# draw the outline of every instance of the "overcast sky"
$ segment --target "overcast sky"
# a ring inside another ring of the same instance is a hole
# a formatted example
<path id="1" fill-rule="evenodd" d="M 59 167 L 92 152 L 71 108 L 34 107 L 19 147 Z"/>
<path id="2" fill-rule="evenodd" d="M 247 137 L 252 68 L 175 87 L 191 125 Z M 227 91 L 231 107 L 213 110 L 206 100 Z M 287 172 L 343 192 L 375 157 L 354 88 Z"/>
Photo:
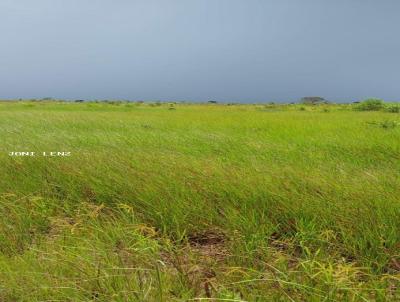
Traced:
<path id="1" fill-rule="evenodd" d="M 369 97 L 379 97 L 389 100 L 400 100 L 400 0 L 394 0 L 145 0 L 0 0 L 0 98 L 31 98 L 52 97 L 72 99 L 186 100 L 199 101 L 211 100 L 252 102 L 269 101 L 295 101 L 304 96 L 317 95 L 336 101 L 354 100 Z"/>

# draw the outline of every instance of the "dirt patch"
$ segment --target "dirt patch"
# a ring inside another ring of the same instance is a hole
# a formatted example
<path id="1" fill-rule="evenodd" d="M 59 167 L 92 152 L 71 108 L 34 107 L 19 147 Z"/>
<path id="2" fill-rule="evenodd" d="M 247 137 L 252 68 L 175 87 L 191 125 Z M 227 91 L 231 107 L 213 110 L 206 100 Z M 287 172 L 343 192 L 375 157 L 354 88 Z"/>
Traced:
<path id="1" fill-rule="evenodd" d="M 225 235 L 221 232 L 215 231 L 209 231 L 203 233 L 193 234 L 190 236 L 188 236 L 188 247 L 192 252 L 197 254 L 205 260 L 209 260 L 218 262 L 223 260 L 229 255 L 226 245 L 227 240 Z"/>
<path id="2" fill-rule="evenodd" d="M 214 231 L 209 231 L 188 236 L 188 240 L 186 245 L 172 251 L 162 252 L 162 260 L 166 265 L 166 269 L 172 273 L 183 278 L 187 285 L 193 289 L 197 295 L 205 296 L 210 298 L 216 289 L 217 267 L 227 259 L 230 255 L 227 246 L 227 238 L 222 232 Z"/>

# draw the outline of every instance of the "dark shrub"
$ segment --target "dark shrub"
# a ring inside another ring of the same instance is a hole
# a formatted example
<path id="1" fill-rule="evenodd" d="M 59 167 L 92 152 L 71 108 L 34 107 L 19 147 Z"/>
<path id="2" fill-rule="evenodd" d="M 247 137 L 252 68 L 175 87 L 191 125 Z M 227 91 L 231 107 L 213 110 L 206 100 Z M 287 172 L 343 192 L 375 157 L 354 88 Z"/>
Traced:
<path id="1" fill-rule="evenodd" d="M 301 99 L 301 103 L 307 105 L 315 105 L 324 104 L 328 103 L 324 98 L 316 96 L 313 96 L 309 97 L 304 97 Z"/>
<path id="2" fill-rule="evenodd" d="M 372 99 L 367 99 L 358 104 L 355 108 L 356 110 L 365 111 L 378 111 L 383 109 L 385 105 L 383 100 L 374 98 L 370 98 Z"/>

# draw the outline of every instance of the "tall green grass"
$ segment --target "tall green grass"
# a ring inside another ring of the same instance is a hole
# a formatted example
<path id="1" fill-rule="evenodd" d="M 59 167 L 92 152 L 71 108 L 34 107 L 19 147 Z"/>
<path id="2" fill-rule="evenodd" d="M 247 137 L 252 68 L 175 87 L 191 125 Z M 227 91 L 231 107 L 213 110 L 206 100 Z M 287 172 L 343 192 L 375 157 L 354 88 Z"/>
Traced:
<path id="1" fill-rule="evenodd" d="M 217 301 L 384 301 L 400 299 L 400 137 L 399 114 L 380 111 L 353 111 L 351 105 L 300 106 L 296 105 L 204 105 L 119 103 L 2 102 L 0 108 L 0 301 L 189 301 L 213 299 Z M 10 151 L 69 151 L 71 157 L 9 157 Z M 393 127 L 381 126 L 388 121 L 393 123 Z"/>

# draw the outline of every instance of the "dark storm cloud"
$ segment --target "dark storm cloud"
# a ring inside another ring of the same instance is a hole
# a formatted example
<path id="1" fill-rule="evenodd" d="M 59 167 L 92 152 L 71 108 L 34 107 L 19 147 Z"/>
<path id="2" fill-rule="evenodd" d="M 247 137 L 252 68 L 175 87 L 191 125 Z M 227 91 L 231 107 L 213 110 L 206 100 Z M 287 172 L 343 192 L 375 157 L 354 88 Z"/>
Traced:
<path id="1" fill-rule="evenodd" d="M 139 1 L 83 0 L 3 0 L 0 4 L 0 98 L 53 96 L 63 98 L 108 98 L 177 100 L 266 101 L 275 100 L 290 101 L 306 95 L 319 95 L 338 101 L 343 101 L 375 96 L 393 100 L 400 98 L 400 59 L 399 18 L 400 2 L 396 0 L 337 0 L 333 1 L 311 0 L 240 0 L 143 0 Z"/>

